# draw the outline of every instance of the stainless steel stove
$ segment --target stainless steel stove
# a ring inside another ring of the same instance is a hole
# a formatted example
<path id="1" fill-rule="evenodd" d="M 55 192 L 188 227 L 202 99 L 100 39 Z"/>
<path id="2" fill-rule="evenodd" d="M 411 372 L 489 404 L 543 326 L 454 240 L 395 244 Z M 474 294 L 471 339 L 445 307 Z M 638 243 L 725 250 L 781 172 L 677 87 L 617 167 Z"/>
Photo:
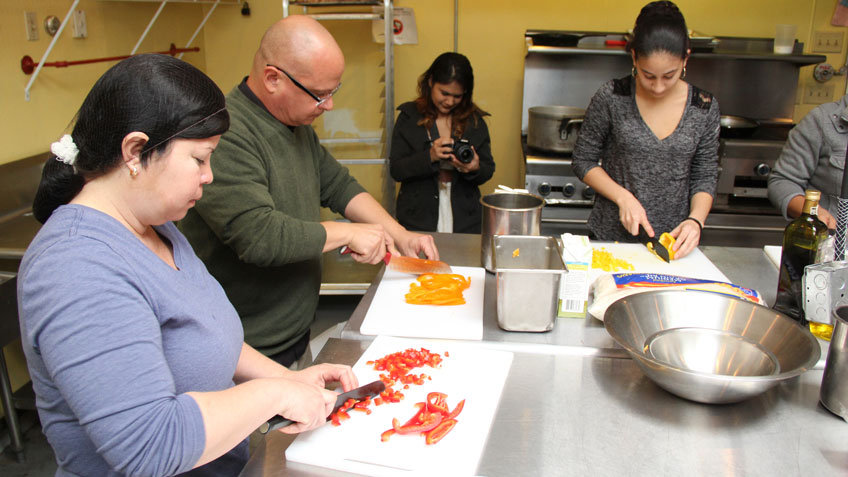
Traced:
<path id="1" fill-rule="evenodd" d="M 542 234 L 556 234 L 566 232 L 584 235 L 588 233 L 587 221 L 594 202 L 595 191 L 578 179 L 572 168 L 570 153 L 552 153 L 531 148 L 526 143 L 526 136 L 522 136 L 522 146 L 525 163 L 525 189 L 543 198 L 547 204 L 542 211 Z"/>

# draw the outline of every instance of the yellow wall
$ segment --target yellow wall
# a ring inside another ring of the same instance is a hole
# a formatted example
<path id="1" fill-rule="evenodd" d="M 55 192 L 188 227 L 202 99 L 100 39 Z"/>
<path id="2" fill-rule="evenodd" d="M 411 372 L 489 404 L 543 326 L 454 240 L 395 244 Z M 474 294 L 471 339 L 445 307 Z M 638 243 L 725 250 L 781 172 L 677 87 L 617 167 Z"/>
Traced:
<path id="1" fill-rule="evenodd" d="M 61 68 L 43 68 L 32 87 L 30 101 L 25 101 L 24 90 L 31 77 L 23 73 L 19 66 L 23 55 L 30 55 L 36 62 L 40 60 L 52 38 L 43 29 L 43 21 L 49 14 L 63 19 L 72 3 L 70 0 L 2 0 L 0 4 L 0 62 L 4 66 L 0 73 L 0 100 L 3 108 L 0 117 L 0 164 L 47 151 L 51 142 L 59 138 L 69 125 L 88 91 L 99 76 L 116 62 L 98 63 Z M 81 0 L 77 8 L 86 13 L 88 37 L 83 39 L 72 39 L 71 25 L 66 27 L 47 61 L 75 60 L 126 55 L 130 53 L 158 7 L 157 3 L 95 0 Z M 168 4 L 137 52 L 164 51 L 173 43 L 180 47 L 184 46 L 202 19 L 202 6 L 187 4 Z M 26 41 L 23 11 L 36 12 L 39 28 L 39 41 Z M 194 46 L 201 46 L 201 52 L 187 54 L 182 58 L 205 70 L 205 48 L 203 35 L 199 35 Z M 235 13 L 237 7 L 218 7 Z"/>

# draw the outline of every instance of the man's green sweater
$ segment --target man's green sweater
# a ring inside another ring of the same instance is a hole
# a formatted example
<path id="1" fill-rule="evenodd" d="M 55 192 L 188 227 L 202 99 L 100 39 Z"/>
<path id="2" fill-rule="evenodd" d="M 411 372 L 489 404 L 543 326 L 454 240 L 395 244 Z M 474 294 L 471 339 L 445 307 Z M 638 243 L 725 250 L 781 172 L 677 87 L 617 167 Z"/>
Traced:
<path id="1" fill-rule="evenodd" d="M 267 355 L 272 355 L 288 348 L 307 332 L 313 320 L 317 306 L 321 280 L 321 262 L 326 233 L 320 222 L 321 206 L 342 214 L 349 201 L 364 190 L 319 142 L 311 126 L 286 127 L 236 86 L 227 96 L 227 105 L 231 120 L 230 129 L 223 136 L 211 159 L 214 181 L 203 188 L 203 197 L 178 225 L 214 277 L 220 282 L 242 319 L 246 342 Z"/>

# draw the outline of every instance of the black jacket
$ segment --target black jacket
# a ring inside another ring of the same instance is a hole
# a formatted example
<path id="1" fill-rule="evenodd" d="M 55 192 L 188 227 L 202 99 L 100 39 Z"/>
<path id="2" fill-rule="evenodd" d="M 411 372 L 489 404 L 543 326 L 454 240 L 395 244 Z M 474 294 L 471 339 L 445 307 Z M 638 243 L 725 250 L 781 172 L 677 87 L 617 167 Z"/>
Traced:
<path id="1" fill-rule="evenodd" d="M 430 140 L 424 127 L 416 124 L 423 117 L 418 113 L 414 102 L 407 102 L 397 108 L 400 112 L 394 127 L 390 157 L 390 172 L 393 179 L 401 183 L 397 201 L 397 218 L 400 224 L 410 230 L 425 231 L 436 231 L 438 220 L 438 195 L 439 163 L 429 160 Z M 454 178 L 451 188 L 451 202 L 453 218 L 453 232 L 458 233 L 480 233 L 482 216 L 479 186 L 491 178 L 495 170 L 495 164 L 492 156 L 488 128 L 483 118 L 478 116 L 476 123 L 470 118 L 463 136 L 475 149 L 479 157 L 480 169 L 464 175 L 453 169 Z M 435 123 L 430 132 L 433 141 L 440 136 Z"/>

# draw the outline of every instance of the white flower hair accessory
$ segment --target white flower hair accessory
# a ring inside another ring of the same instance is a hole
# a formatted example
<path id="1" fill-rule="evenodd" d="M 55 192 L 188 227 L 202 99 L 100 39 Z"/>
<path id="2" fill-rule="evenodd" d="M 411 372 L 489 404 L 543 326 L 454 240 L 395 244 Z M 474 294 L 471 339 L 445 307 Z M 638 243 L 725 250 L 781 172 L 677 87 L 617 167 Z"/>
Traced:
<path id="1" fill-rule="evenodd" d="M 56 157 L 60 161 L 73 167 L 79 151 L 71 135 L 65 133 L 60 140 L 51 144 L 51 151 Z"/>

